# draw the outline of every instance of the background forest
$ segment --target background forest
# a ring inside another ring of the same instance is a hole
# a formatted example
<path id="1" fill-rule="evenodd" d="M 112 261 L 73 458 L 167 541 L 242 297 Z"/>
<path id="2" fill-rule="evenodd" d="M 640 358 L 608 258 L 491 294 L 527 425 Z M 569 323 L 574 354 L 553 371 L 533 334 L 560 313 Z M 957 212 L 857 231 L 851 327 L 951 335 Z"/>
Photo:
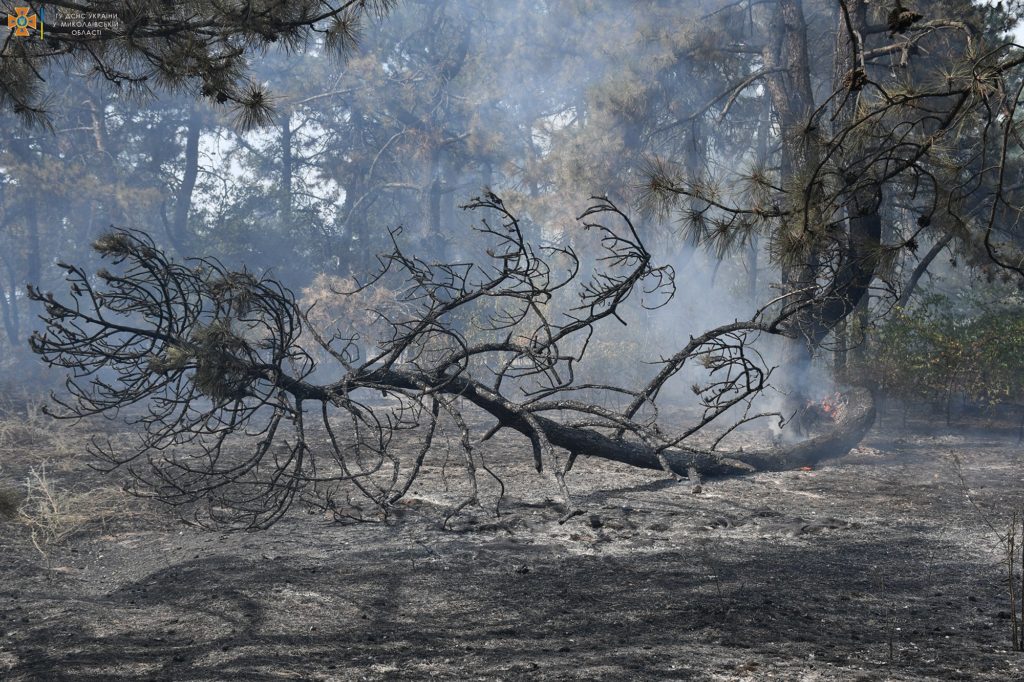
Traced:
<path id="1" fill-rule="evenodd" d="M 390 245 L 390 228 L 403 227 L 401 239 L 426 260 L 457 261 L 471 256 L 457 228 L 473 222 L 457 208 L 486 187 L 505 199 L 536 240 L 588 249 L 573 223 L 591 195 L 607 196 L 630 213 L 658 262 L 675 266 L 680 293 L 670 313 L 599 340 L 593 351 L 615 372 L 644 373 L 632 359 L 639 347 L 669 353 L 674 339 L 750 314 L 776 293 L 794 246 L 771 223 L 772 189 L 785 180 L 787 120 L 774 91 L 764 45 L 774 20 L 762 9 L 716 2 L 420 2 L 409 0 L 362 27 L 357 45 L 342 58 L 315 39 L 281 48 L 267 41 L 249 65 L 251 81 L 267 86 L 273 100 L 255 128 L 239 115 L 246 107 L 181 86 L 149 95 L 83 62 L 51 62 L 34 122 L 24 126 L 25 107 L 4 111 L 6 138 L 0 161 L 0 295 L 2 372 L 12 379 L 40 373 L 24 342 L 37 323 L 24 293 L 29 282 L 51 290 L 62 276 L 54 262 L 75 253 L 113 225 L 142 229 L 179 256 L 203 255 L 272 275 L 297 292 L 320 322 L 372 326 L 372 316 L 330 295 L 350 277 L 365 278 Z M 986 144 L 984 125 L 957 120 L 955 133 L 931 150 L 932 164 L 961 164 L 949 193 L 921 181 L 930 171 L 895 177 L 881 199 L 883 256 L 855 315 L 832 330 L 817 361 L 843 368 L 851 356 L 879 355 L 872 367 L 887 388 L 930 400 L 951 387 L 926 380 L 927 366 L 948 368 L 948 352 L 922 348 L 909 376 L 906 363 L 885 360 L 908 350 L 886 351 L 903 328 L 876 335 L 898 306 L 917 323 L 952 335 L 951 320 L 929 316 L 919 300 L 958 308 L 957 320 L 981 316 L 984 300 L 1016 315 L 1019 301 L 1008 270 L 993 264 L 981 242 L 993 184 L 970 151 Z M 932 86 L 935 78 L 998 46 L 1018 15 L 1013 3 L 932 2 L 909 35 L 891 28 L 889 6 L 859 3 L 866 39 L 876 44 L 867 76 L 888 88 Z M 839 27 L 844 3 L 804 2 L 808 91 L 834 109 L 843 52 Z M 994 401 L 1018 394 L 1018 368 L 985 366 L 956 372 L 1002 376 L 999 389 L 962 389 Z M 995 214 L 999 239 L 1016 241 L 1015 217 Z M 753 221 L 714 211 L 722 205 L 753 207 Z M 1012 149 L 1005 160 L 1008 187 L 1021 172 Z"/>

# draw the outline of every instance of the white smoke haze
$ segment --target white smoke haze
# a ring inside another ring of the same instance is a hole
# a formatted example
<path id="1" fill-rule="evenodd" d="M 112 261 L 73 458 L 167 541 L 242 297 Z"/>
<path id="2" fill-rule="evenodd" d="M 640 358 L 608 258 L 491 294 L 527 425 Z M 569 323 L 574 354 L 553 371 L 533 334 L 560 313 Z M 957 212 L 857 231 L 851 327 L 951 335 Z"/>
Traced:
<path id="1" fill-rule="evenodd" d="M 741 20 L 721 1 L 676 2 L 493 3 L 483 0 L 407 1 L 367 27 L 357 48 L 342 62 L 312 43 L 289 54 L 272 48 L 252 63 L 255 81 L 267 84 L 277 99 L 271 124 L 241 133 L 221 110 L 184 96 L 143 103 L 65 75 L 69 96 L 88 105 L 69 109 L 55 139 L 102 139 L 104 147 L 84 155 L 76 176 L 63 166 L 64 181 L 88 191 L 46 197 L 43 223 L 54 243 L 86 244 L 112 225 L 142 228 L 181 257 L 214 254 L 228 265 L 274 275 L 297 293 L 322 302 L 331 282 L 353 277 L 364 282 L 377 265 L 375 254 L 389 249 L 389 230 L 401 227 L 400 243 L 428 261 L 477 262 L 486 255 L 469 230 L 479 217 L 457 208 L 486 189 L 496 192 L 516 214 L 534 243 L 573 247 L 587 264 L 597 243 L 576 221 L 591 196 L 608 197 L 629 215 L 657 262 L 675 270 L 675 296 L 668 304 L 649 312 L 635 299 L 623 310 L 622 321 L 606 320 L 593 338 L 579 377 L 640 385 L 688 338 L 726 322 L 746 319 L 778 294 L 781 275 L 769 236 L 756 228 L 723 246 L 711 228 L 694 226 L 685 213 L 701 206 L 677 204 L 668 212 L 650 192 L 652 171 L 665 170 L 685 182 L 712 185 L 723 205 L 757 202 L 758 178 L 776 173 L 767 161 L 780 133 L 760 81 L 733 96 L 722 96 L 732 84 L 762 67 L 757 57 L 708 58 L 715 41 L 743 42 L 751 28 L 763 29 L 769 14 L 756 6 Z M 4 291 L 8 324 L 23 339 L 34 323 L 24 312 L 16 322 L 11 316 L 26 305 L 21 291 L 26 266 L 12 266 Z M 800 376 L 799 389 L 815 400 L 835 390 L 825 353 Z M 695 406 L 692 387 L 707 379 L 706 369 L 694 365 L 671 380 L 661 395 L 683 405 Z M 835 8 L 820 3 L 805 3 L 812 45 L 832 34 Z M 937 290 L 957 291 L 963 273 L 939 258 L 924 281 Z M 754 343 L 768 369 L 782 364 L 779 341 L 762 336 Z M 363 324 L 349 308 L 349 319 L 325 314 L 342 335 Z M 766 411 L 778 410 L 785 396 L 771 389 L 762 398 Z M 43 288 L 60 281 L 48 262 Z M 832 85 L 820 77 L 812 85 L 821 93 Z M 373 353 L 373 338 L 364 338 L 363 355 Z M 324 377 L 340 371 L 326 363 Z M 197 139 L 194 160 L 188 148 Z"/>

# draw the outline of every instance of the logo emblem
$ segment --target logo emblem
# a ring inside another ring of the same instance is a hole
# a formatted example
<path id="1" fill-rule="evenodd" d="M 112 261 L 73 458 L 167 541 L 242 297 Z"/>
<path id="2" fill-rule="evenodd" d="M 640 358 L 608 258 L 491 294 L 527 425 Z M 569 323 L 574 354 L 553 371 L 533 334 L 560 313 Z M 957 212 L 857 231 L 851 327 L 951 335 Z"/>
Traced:
<path id="1" fill-rule="evenodd" d="M 9 28 L 14 30 L 14 35 L 18 37 L 25 37 L 29 36 L 29 29 L 37 29 L 38 19 L 37 14 L 29 14 L 31 8 L 25 7 L 14 7 L 14 15 L 7 14 L 7 24 Z"/>

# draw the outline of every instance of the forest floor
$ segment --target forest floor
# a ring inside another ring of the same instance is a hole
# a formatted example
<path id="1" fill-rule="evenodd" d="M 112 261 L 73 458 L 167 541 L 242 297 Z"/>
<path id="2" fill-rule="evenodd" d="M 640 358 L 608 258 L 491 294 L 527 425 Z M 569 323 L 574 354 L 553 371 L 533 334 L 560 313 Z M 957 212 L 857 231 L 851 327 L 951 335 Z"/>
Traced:
<path id="1" fill-rule="evenodd" d="M 568 481 L 585 513 L 559 525 L 563 512 L 553 482 L 532 470 L 527 446 L 511 436 L 491 443 L 488 459 L 507 487 L 499 516 L 480 508 L 461 515 L 442 530 L 445 509 L 459 499 L 436 459 L 399 513 L 385 522 L 337 523 L 316 515 L 294 514 L 266 532 L 207 532 L 177 521 L 162 508 L 121 494 L 118 476 L 92 472 L 81 453 L 84 434 L 29 411 L 0 425 L 0 613 L 0 680 L 103 680 L 551 680 L 1024 680 L 1024 654 L 1011 652 L 1011 609 L 1006 580 L 1005 549 L 999 538 L 1024 502 L 1024 460 L 1013 430 L 901 428 L 877 427 L 859 449 L 810 471 L 792 471 L 705 482 L 701 495 L 657 473 L 581 457 Z M 32 483 L 31 505 L 23 505 L 27 482 Z"/>

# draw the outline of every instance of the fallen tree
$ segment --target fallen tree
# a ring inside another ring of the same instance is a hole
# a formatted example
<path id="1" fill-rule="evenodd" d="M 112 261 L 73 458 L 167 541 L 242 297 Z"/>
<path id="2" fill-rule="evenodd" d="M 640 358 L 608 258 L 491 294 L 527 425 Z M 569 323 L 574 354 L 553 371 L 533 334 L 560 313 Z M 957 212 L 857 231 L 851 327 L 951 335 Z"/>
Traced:
<path id="1" fill-rule="evenodd" d="M 799 467 L 844 454 L 860 440 L 875 418 L 871 392 L 861 388 L 849 390 L 845 412 L 826 433 L 796 444 L 757 451 L 722 451 L 717 446 L 738 427 L 761 419 L 783 424 L 792 416 L 761 407 L 772 371 L 754 343 L 759 337 L 800 333 L 791 321 L 803 308 L 786 295 L 768 303 L 749 320 L 731 322 L 689 339 L 673 355 L 658 359 L 658 372 L 638 387 L 596 383 L 578 375 L 592 339 L 637 303 L 654 310 L 674 295 L 674 271 L 656 264 L 628 217 L 605 198 L 597 198 L 580 219 L 601 246 L 596 259 L 582 258 L 569 246 L 531 244 L 516 217 L 490 192 L 466 207 L 484 214 L 477 228 L 485 256 L 466 263 L 427 263 L 405 251 L 398 230 L 376 276 L 337 295 L 350 296 L 397 280 L 398 307 L 373 311 L 388 332 L 368 347 L 357 335 L 313 329 L 291 293 L 272 279 L 231 271 L 211 258 L 173 263 L 143 233 L 114 230 L 93 245 L 113 266 L 92 276 L 76 265 L 62 264 L 72 297 L 66 302 L 32 288 L 29 296 L 43 305 L 46 330 L 31 337 L 31 347 L 46 363 L 71 369 L 56 415 L 68 418 L 125 413 L 140 437 L 134 446 L 95 440 L 93 449 L 109 467 L 128 470 L 138 491 L 174 504 L 207 503 L 201 519 L 253 528 L 272 524 L 300 497 L 334 510 L 352 487 L 386 510 L 411 489 L 442 421 L 456 431 L 471 492 L 453 513 L 477 501 L 477 472 L 493 475 L 475 449 L 501 429 L 512 429 L 528 439 L 537 471 L 550 470 L 573 512 L 565 476 L 579 456 L 602 458 L 692 478 Z M 698 408 L 691 424 L 667 424 L 659 417 L 658 400 L 669 381 L 680 378 L 685 368 L 703 376 L 692 388 Z M 314 368 L 325 359 L 339 366 L 342 377 L 325 383 L 313 379 Z M 406 429 L 417 436 L 416 453 L 402 452 L 393 436 Z M 466 414 L 472 404 L 491 417 L 480 434 Z"/>

